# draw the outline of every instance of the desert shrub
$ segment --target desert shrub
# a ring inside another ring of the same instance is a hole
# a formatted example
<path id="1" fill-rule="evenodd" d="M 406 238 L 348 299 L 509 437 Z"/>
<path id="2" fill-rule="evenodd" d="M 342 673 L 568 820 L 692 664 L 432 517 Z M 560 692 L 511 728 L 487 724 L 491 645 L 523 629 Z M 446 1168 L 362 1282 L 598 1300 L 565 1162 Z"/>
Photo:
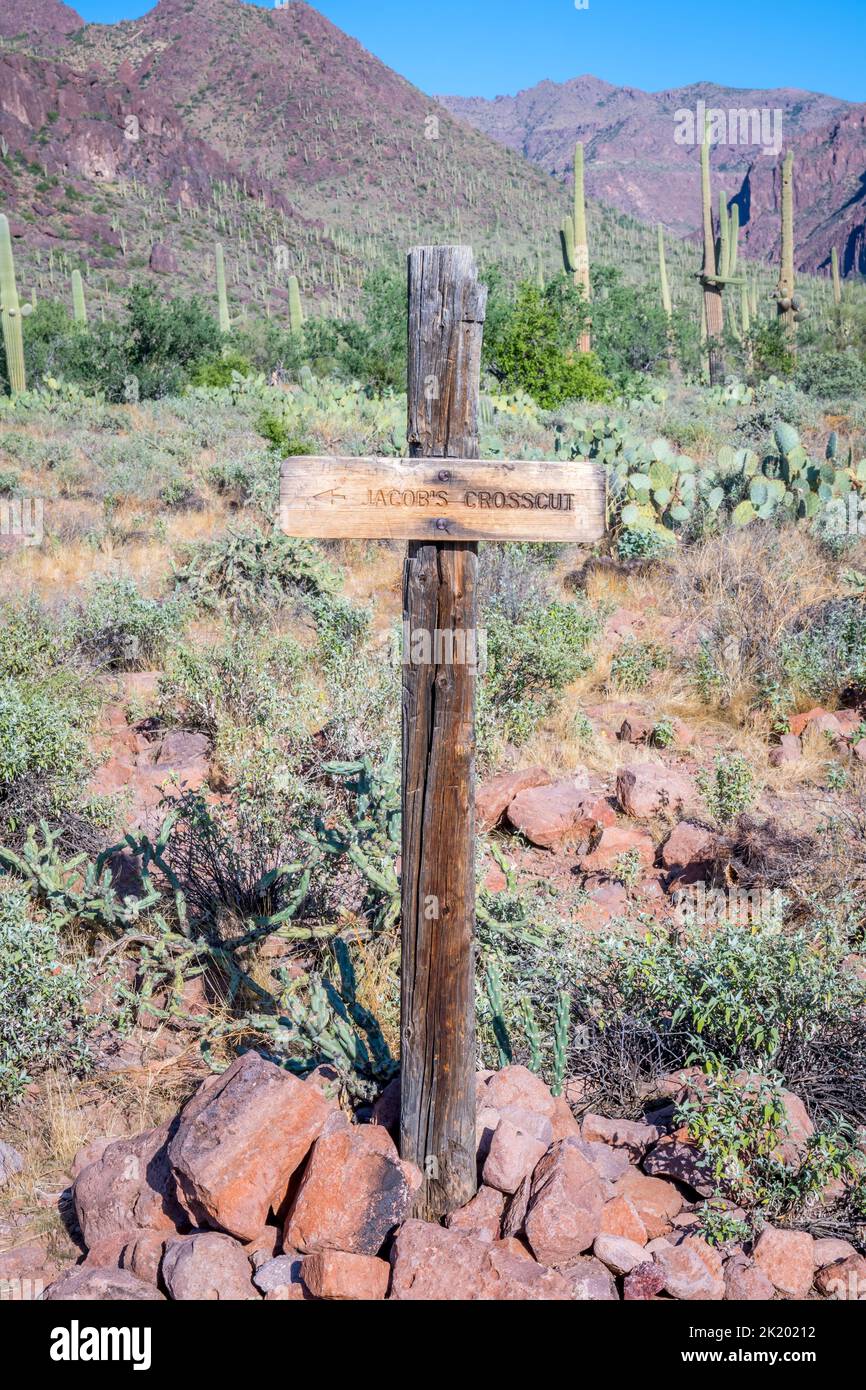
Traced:
<path id="1" fill-rule="evenodd" d="M 221 355 L 199 362 L 192 371 L 190 377 L 190 384 L 194 386 L 221 387 L 230 385 L 236 375 L 243 377 L 249 376 L 252 370 L 251 362 L 237 350 L 224 349 Z"/>
<path id="2" fill-rule="evenodd" d="M 170 644 L 182 631 L 187 613 L 186 605 L 178 598 L 164 600 L 150 599 L 140 594 L 133 579 L 118 577 L 98 577 L 92 582 L 86 599 L 68 618 L 70 644 L 93 665 L 114 670 L 132 670 L 152 667 L 163 659 Z"/>
<path id="3" fill-rule="evenodd" d="M 623 691 L 636 691 L 646 689 L 656 671 L 665 669 L 668 663 L 667 653 L 655 644 L 642 642 L 632 638 L 628 638 L 620 644 L 611 662 L 610 673 L 610 682 L 617 689 Z"/>
<path id="4" fill-rule="evenodd" d="M 485 612 L 492 605 L 516 621 L 527 607 L 541 607 L 552 600 L 550 567 L 560 547 L 511 542 L 502 544 L 483 544 L 480 550 L 478 573 L 478 599 L 480 611 Z"/>
<path id="5" fill-rule="evenodd" d="M 645 559 L 655 559 L 669 553 L 675 542 L 672 532 L 667 538 L 661 528 L 628 527 L 621 531 L 616 542 L 616 553 L 620 560 Z"/>
<path id="6" fill-rule="evenodd" d="M 217 737 L 236 730 L 286 729 L 293 726 L 297 739 L 303 739 L 303 720 L 298 701 L 298 684 L 303 665 L 303 650 L 291 637 L 264 636 L 244 623 L 228 635 L 225 641 L 205 650 L 179 645 L 171 649 L 159 685 L 159 707 L 165 720 Z"/>
<path id="7" fill-rule="evenodd" d="M 34 1077 L 47 1068 L 66 1068 L 82 1074 L 93 1064 L 88 1038 L 99 1019 L 87 1010 L 89 971 L 84 961 L 71 962 L 63 958 L 63 947 L 58 935 L 49 922 L 33 919 L 27 888 L 5 876 L 0 876 L 0 1108 L 17 1099 Z"/>
<path id="8" fill-rule="evenodd" d="M 337 575 L 324 559 L 319 549 L 311 542 L 287 537 L 277 530 L 268 532 L 253 527 L 243 530 L 233 530 L 220 539 L 187 546 L 184 564 L 174 570 L 178 591 L 197 605 L 211 610 L 222 608 L 231 615 L 253 621 L 260 620 L 291 601 L 334 594 L 338 586 Z"/>
<path id="9" fill-rule="evenodd" d="M 552 704 L 555 694 L 588 670 L 591 664 L 590 647 L 599 630 L 599 618 L 586 603 L 554 603 L 527 608 L 517 616 L 494 605 L 486 614 L 488 671 L 481 685 L 479 701 L 479 723 L 489 738 L 495 734 L 518 742 L 525 739 Z"/>
<path id="10" fill-rule="evenodd" d="M 794 379 L 798 388 L 811 395 L 835 400 L 862 395 L 866 386 L 866 365 L 855 352 L 816 351 L 805 354 L 799 360 Z"/>
<path id="11" fill-rule="evenodd" d="M 779 645 L 779 658 L 786 677 L 794 689 L 815 700 L 826 700 L 850 689 L 859 691 L 866 687 L 866 605 L 858 598 L 830 600 L 796 620 L 796 630 L 784 634 Z"/>
<path id="12" fill-rule="evenodd" d="M 26 678 L 0 677 L 0 823 L 5 833 L 20 833 L 41 816 L 56 817 L 76 804 L 87 765 L 87 746 L 83 730 L 84 709 L 72 685 L 50 677 L 34 684 Z"/>
<path id="13" fill-rule="evenodd" d="M 613 396 L 612 383 L 604 376 L 593 354 L 576 354 L 574 346 L 577 337 L 568 337 L 568 319 L 558 312 L 553 285 L 544 291 L 529 283 L 521 285 L 513 310 L 500 328 L 495 342 L 491 347 L 491 368 L 508 391 L 526 391 L 541 407 L 553 409 L 572 399 L 607 400 Z"/>
<path id="14" fill-rule="evenodd" d="M 712 771 L 702 770 L 697 777 L 697 785 L 704 798 L 711 816 L 721 825 L 729 825 L 753 804 L 756 792 L 753 772 L 747 758 L 735 753 L 727 755 L 720 753 L 715 756 Z"/>
<path id="15" fill-rule="evenodd" d="M 790 1142 L 785 1148 L 790 1132 L 781 1077 L 776 1073 L 744 1075 L 723 1067 L 709 1072 L 677 1111 L 677 1123 L 688 1127 L 690 1138 L 703 1151 L 705 1163 L 717 1185 L 717 1194 L 744 1208 L 753 1223 L 769 1220 L 790 1220 L 803 1213 L 811 1200 L 820 1198 L 828 1183 L 841 1178 L 856 1183 L 863 1177 L 863 1155 L 858 1151 L 854 1129 L 842 1123 L 811 1135 L 796 1155 Z"/>
<path id="16" fill-rule="evenodd" d="M 592 338 L 593 350 L 605 375 L 613 380 L 620 390 L 627 390 L 643 374 L 655 371 L 662 365 L 666 367 L 669 349 L 667 320 L 654 289 L 624 284 L 618 271 L 610 267 L 595 267 L 593 275 Z"/>

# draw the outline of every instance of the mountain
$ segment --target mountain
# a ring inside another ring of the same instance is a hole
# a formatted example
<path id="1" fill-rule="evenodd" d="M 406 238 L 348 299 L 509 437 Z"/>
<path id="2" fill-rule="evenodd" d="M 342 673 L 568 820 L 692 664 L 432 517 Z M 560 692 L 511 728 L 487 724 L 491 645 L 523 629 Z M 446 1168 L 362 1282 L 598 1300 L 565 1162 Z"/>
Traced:
<path id="1" fill-rule="evenodd" d="M 761 257 L 777 254 L 778 218 L 774 192 L 779 148 L 793 147 L 797 158 L 797 257 L 801 269 L 815 270 L 828 262 L 830 246 L 837 243 L 847 271 L 866 272 L 862 188 L 866 170 L 866 149 L 862 136 L 863 108 L 820 94 L 791 89 L 743 90 L 704 83 L 655 93 L 611 85 L 589 75 L 560 84 L 545 81 L 516 95 L 487 99 L 440 96 L 446 109 L 561 180 L 570 177 L 575 140 L 583 140 L 586 148 L 586 188 L 592 196 L 642 219 L 660 221 L 679 236 L 693 235 L 700 225 L 699 147 L 694 143 L 680 143 L 677 137 L 686 132 L 681 112 L 697 113 L 698 104 L 726 113 L 722 137 L 713 147 L 714 186 L 737 200 L 750 220 L 746 245 Z M 762 136 L 779 135 L 762 143 L 776 146 L 775 154 L 739 139 L 748 130 L 749 139 L 760 132 L 750 123 L 741 127 L 739 113 L 765 112 Z"/>
<path id="2" fill-rule="evenodd" d="M 528 269 L 540 249 L 556 264 L 556 230 L 567 202 L 555 180 L 448 113 L 301 0 L 270 11 L 234 0 L 162 0 L 140 20 L 108 25 L 84 24 L 58 0 L 10 0 L 0 49 L 0 201 L 13 215 L 17 256 L 81 261 L 102 272 L 109 297 L 150 266 L 156 274 L 165 266 L 190 283 L 201 284 L 202 264 L 217 237 L 224 241 L 236 296 L 271 302 L 284 298 L 287 272 L 297 271 L 306 296 L 337 306 L 354 298 L 368 268 L 421 240 L 467 240 L 484 253 Z"/>

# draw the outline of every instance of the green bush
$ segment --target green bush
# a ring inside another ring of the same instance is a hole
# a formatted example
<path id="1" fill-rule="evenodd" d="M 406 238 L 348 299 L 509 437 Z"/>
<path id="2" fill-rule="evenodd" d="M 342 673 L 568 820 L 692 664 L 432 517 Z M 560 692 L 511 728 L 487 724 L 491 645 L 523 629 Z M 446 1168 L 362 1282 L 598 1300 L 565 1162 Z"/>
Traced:
<path id="1" fill-rule="evenodd" d="M 244 377 L 248 377 L 253 369 L 249 359 L 236 350 L 224 349 L 220 356 L 200 362 L 193 370 L 190 377 L 190 384 L 194 386 L 221 387 L 230 385 L 236 375 Z"/>
<path id="2" fill-rule="evenodd" d="M 835 399 L 861 396 L 866 388 L 866 365 L 856 353 L 849 351 L 817 351 L 801 355 L 794 378 L 799 389 L 812 395 L 826 398 Z"/>
<path id="3" fill-rule="evenodd" d="M 704 1161 L 717 1185 L 717 1194 L 744 1208 L 754 1222 L 790 1220 L 801 1214 L 810 1200 L 820 1197 L 829 1182 L 842 1178 L 856 1182 L 863 1176 L 863 1156 L 857 1149 L 853 1127 L 840 1123 L 828 1130 L 811 1135 L 796 1155 L 789 1139 L 790 1129 L 781 1077 L 775 1073 L 745 1075 L 722 1066 L 703 1077 L 690 1098 L 677 1110 L 677 1123 L 688 1127 L 690 1139 L 704 1151 Z"/>
<path id="4" fill-rule="evenodd" d="M 86 601 L 68 618 L 70 643 L 94 665 L 114 670 L 148 669 L 162 660 L 170 644 L 182 631 L 186 616 L 186 605 L 178 598 L 163 600 L 149 599 L 140 594 L 134 580 L 120 577 L 98 577 L 92 582 Z"/>
<path id="5" fill-rule="evenodd" d="M 21 831 L 41 816 L 55 816 L 75 805 L 87 760 L 87 745 L 82 729 L 83 711 L 71 690 L 58 681 L 47 680 L 31 685 L 25 678 L 0 677 L 0 824 L 6 833 Z"/>
<path id="6" fill-rule="evenodd" d="M 545 291 L 529 283 L 521 285 L 513 310 L 504 321 L 490 350 L 493 371 L 507 391 L 526 391 L 542 408 L 553 409 L 574 398 L 605 402 L 613 396 L 612 383 L 604 376 L 593 354 L 578 354 L 575 349 L 576 337 L 567 339 L 567 320 L 558 312 L 552 287 Z"/>
<path id="7" fill-rule="evenodd" d="M 712 772 L 702 771 L 697 776 L 697 784 L 706 802 L 711 815 L 721 826 L 730 824 L 753 804 L 756 795 L 753 771 L 747 759 L 738 753 L 727 755 L 720 753 L 715 758 Z"/>
<path id="8" fill-rule="evenodd" d="M 99 1019 L 87 1011 L 89 972 L 85 963 L 64 961 L 61 942 L 50 924 L 32 918 L 27 889 L 5 876 L 0 876 L 0 1108 L 17 1099 L 31 1080 L 46 1069 L 57 1067 L 83 1073 L 93 1064 L 88 1039 Z"/>
<path id="9" fill-rule="evenodd" d="M 599 618 L 585 603 L 555 603 L 529 607 L 518 617 L 495 606 L 485 614 L 488 670 L 480 689 L 479 723 L 489 734 L 519 742 L 525 739 L 551 705 L 556 694 L 591 667 L 590 647 L 599 630 Z"/>
<path id="10" fill-rule="evenodd" d="M 827 700 L 851 689 L 859 691 L 866 689 L 866 604 L 857 598 L 830 601 L 811 613 L 797 630 L 784 636 L 779 643 L 779 657 L 786 679 L 794 689 L 813 700 Z"/>

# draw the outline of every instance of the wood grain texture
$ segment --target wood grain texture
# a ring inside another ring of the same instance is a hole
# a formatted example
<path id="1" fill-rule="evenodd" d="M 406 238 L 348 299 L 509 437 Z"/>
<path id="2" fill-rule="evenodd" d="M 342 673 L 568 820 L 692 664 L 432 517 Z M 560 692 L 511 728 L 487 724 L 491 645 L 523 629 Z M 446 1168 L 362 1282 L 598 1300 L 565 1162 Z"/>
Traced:
<path id="1" fill-rule="evenodd" d="M 437 664 L 435 650 L 429 663 L 403 665 L 403 759 L 401 1034 L 401 1154 L 419 1166 L 425 1177 L 414 1212 L 432 1220 L 465 1203 L 476 1191 L 475 1079 L 476 1059 L 474 1008 L 475 672 L 464 663 Z M 422 247 L 409 252 L 408 437 L 413 457 L 456 459 L 478 458 L 477 416 L 481 347 L 487 291 L 479 285 L 470 247 Z M 472 543 L 411 542 L 404 570 L 404 620 L 409 632 L 474 631 L 477 627 L 477 547 Z"/>
<path id="2" fill-rule="evenodd" d="M 310 457 L 291 457 L 282 464 L 280 525 L 285 534 L 304 537 L 428 540 L 529 540 L 591 543 L 601 538 L 605 530 L 605 474 L 602 466 L 582 460 L 568 462 L 456 460 L 445 458 Z"/>

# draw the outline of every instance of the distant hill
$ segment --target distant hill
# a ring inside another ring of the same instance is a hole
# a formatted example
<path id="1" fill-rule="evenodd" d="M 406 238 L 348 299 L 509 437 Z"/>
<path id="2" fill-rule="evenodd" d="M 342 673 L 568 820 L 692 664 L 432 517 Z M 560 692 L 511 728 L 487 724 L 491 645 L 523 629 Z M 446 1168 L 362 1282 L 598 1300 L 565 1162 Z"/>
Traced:
<path id="1" fill-rule="evenodd" d="M 831 245 L 837 245 L 845 271 L 866 273 L 866 192 L 866 144 L 863 137 L 865 109 L 825 95 L 791 89 L 743 90 L 703 83 L 656 93 L 608 84 L 590 75 L 562 83 L 542 82 L 514 96 L 500 96 L 493 100 L 444 96 L 439 99 L 448 110 L 558 178 L 570 177 L 574 141 L 583 139 L 586 149 L 586 188 L 592 196 L 642 219 L 661 221 L 677 235 L 694 234 L 700 223 L 698 147 L 676 141 L 677 111 L 697 109 L 698 103 L 727 112 L 780 111 L 783 148 L 792 147 L 798 157 L 796 176 L 797 261 L 800 269 L 815 270 L 827 266 Z M 775 194 L 777 157 L 763 153 L 758 145 L 720 142 L 713 147 L 714 184 L 739 200 L 748 224 L 744 246 L 764 257 L 777 252 L 779 231 Z"/>
<path id="2" fill-rule="evenodd" d="M 0 201 L 12 212 L 21 252 L 86 261 L 120 285 L 150 268 L 166 267 L 190 284 L 201 284 L 204 260 L 216 236 L 223 238 L 236 296 L 279 302 L 289 272 L 299 273 L 305 297 L 340 305 L 353 299 L 368 267 L 420 240 L 468 240 L 479 252 L 529 269 L 542 250 L 552 269 L 557 260 L 556 233 L 567 202 L 554 179 L 448 113 L 303 2 L 270 11 L 233 0 L 162 0 L 139 21 L 87 26 L 58 0 L 12 0 L 4 13 L 0 54 L 0 133 L 8 154 L 0 165 Z"/>

